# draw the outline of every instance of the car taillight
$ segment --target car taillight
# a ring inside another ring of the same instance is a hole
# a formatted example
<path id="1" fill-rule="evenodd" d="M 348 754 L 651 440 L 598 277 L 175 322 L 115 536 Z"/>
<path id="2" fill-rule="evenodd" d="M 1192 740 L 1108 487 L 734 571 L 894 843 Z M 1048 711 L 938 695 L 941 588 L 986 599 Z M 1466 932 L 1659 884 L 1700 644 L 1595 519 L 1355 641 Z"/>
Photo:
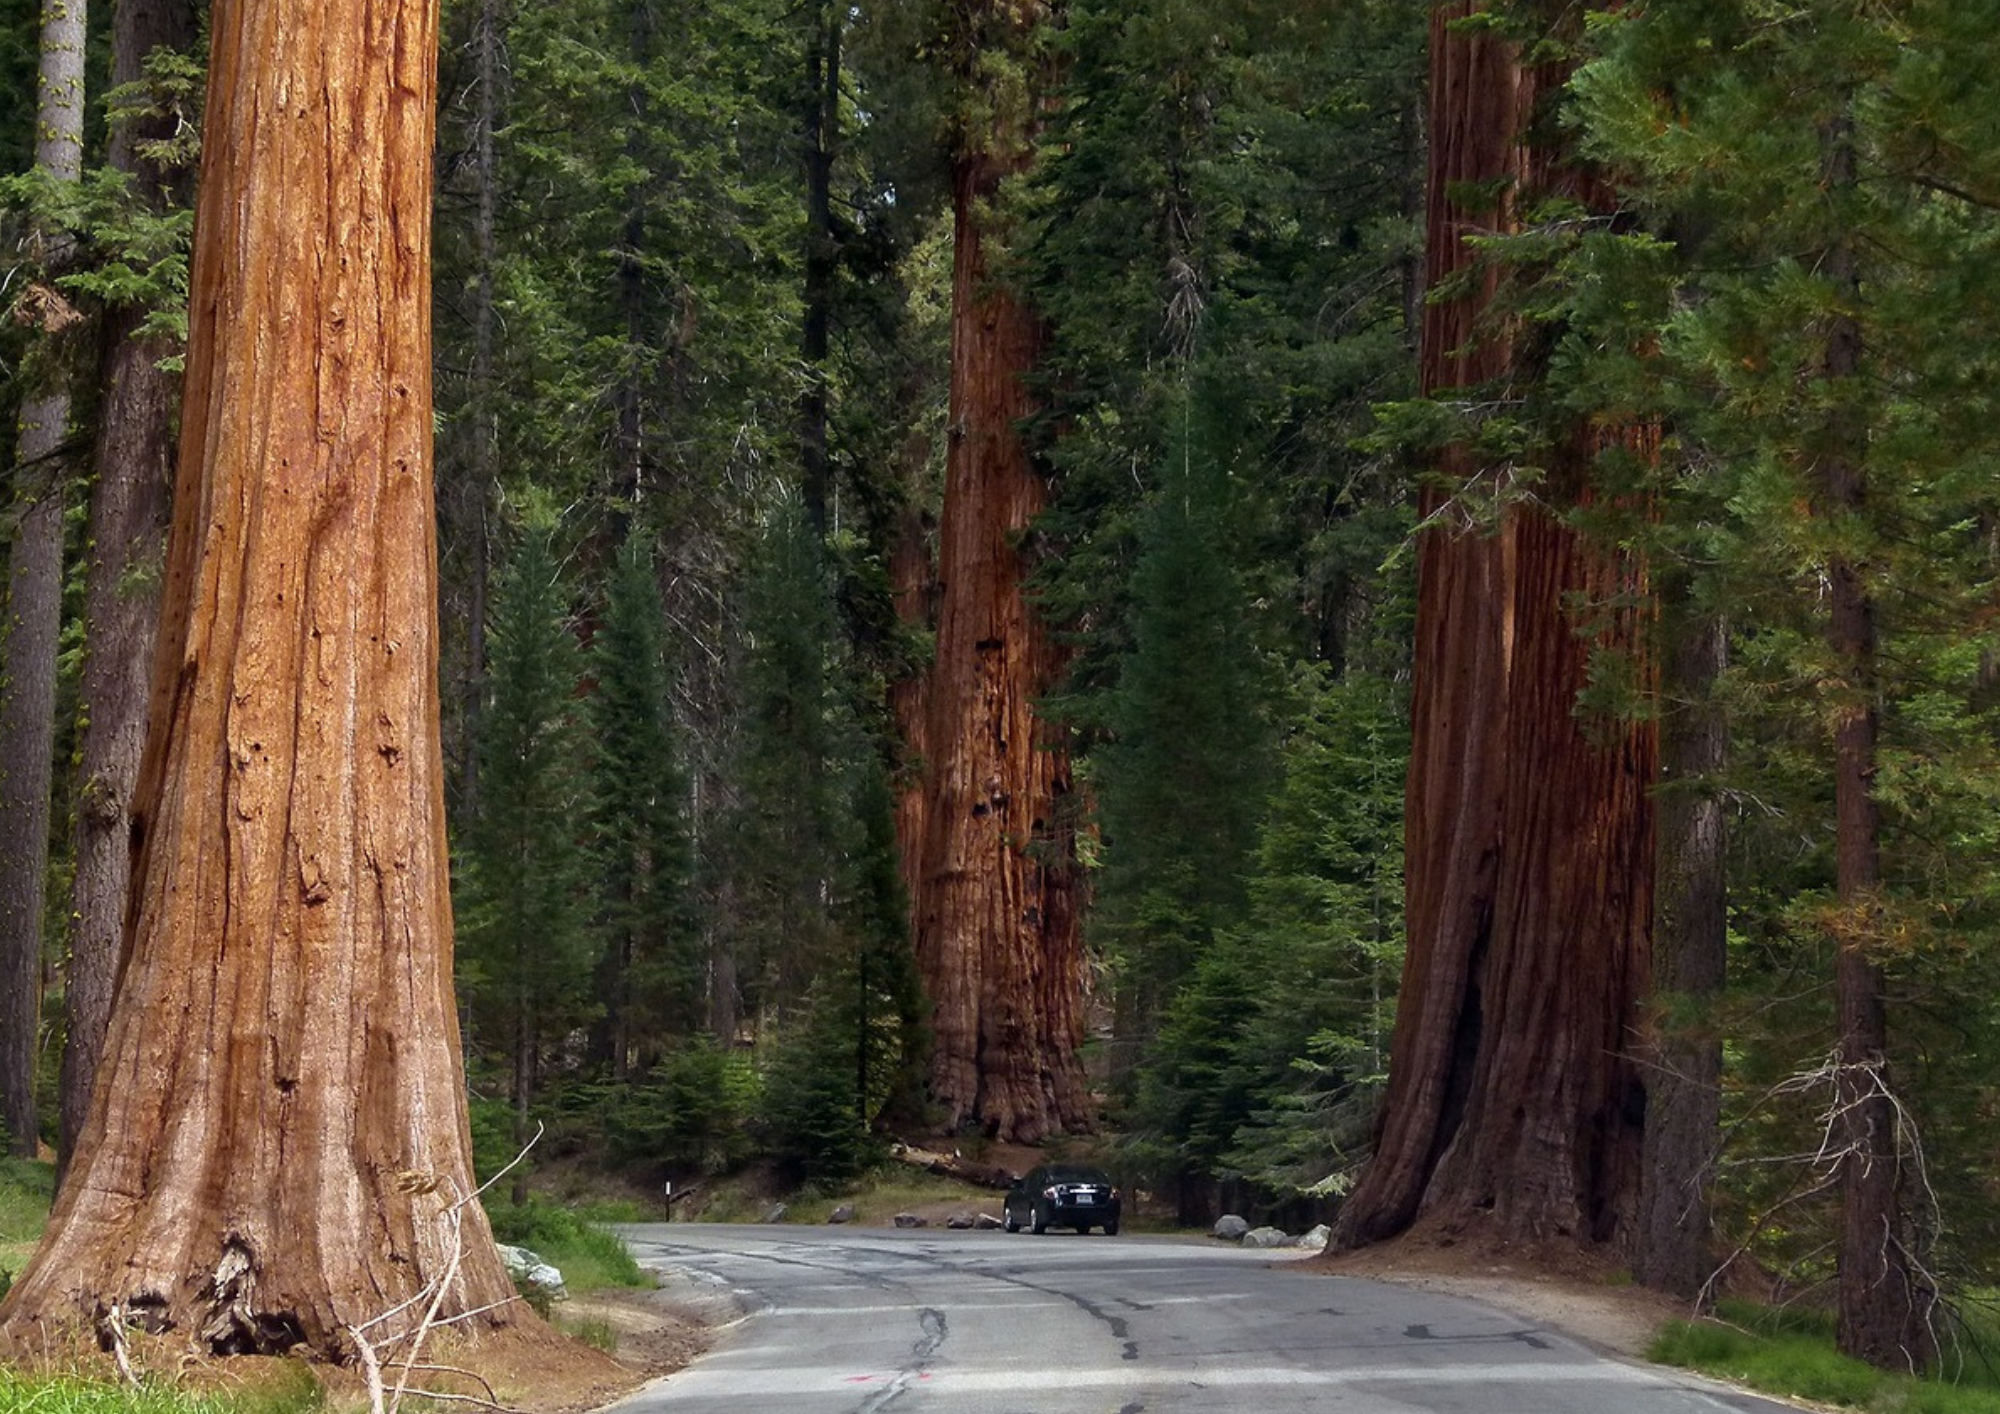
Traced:
<path id="1" fill-rule="evenodd" d="M 1059 1196 L 1057 1187 L 1051 1186 L 1044 1189 L 1043 1194 L 1044 1198 L 1055 1199 Z"/>
<path id="2" fill-rule="evenodd" d="M 1120 1195 L 1120 1190 L 1114 1186 L 1108 1190 L 1108 1197 L 1112 1200 L 1117 1200 Z"/>

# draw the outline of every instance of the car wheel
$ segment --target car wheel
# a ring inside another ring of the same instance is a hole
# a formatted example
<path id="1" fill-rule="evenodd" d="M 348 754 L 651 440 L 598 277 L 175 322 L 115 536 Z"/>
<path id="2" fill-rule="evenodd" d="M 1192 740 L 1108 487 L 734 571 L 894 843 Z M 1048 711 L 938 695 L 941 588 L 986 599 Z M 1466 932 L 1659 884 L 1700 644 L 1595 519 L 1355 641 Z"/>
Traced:
<path id="1" fill-rule="evenodd" d="M 1035 1234 L 1040 1235 L 1047 1232 L 1047 1222 L 1039 1206 L 1031 1208 L 1031 1231 Z"/>
<path id="2" fill-rule="evenodd" d="M 1118 1236 L 1119 1228 L 1119 1223 L 1115 1221 L 1103 1224 L 1103 1230 L 1105 1236 L 1112 1237 Z"/>
<path id="3" fill-rule="evenodd" d="M 1016 1220 L 1012 1208 L 1003 1205 L 1003 1217 L 1002 1226 L 1004 1231 L 1011 1234 L 1019 1231 L 1019 1225 Z"/>

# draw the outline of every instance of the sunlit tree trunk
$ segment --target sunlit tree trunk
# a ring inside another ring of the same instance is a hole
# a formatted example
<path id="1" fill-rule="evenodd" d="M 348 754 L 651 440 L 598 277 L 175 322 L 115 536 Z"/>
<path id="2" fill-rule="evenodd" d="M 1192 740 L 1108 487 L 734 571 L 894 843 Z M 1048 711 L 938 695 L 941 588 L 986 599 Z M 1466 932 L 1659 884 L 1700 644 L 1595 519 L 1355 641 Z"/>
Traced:
<path id="1" fill-rule="evenodd" d="M 131 933 L 92 1111 L 42 1246 L 0 1310 L 5 1335 L 31 1344 L 113 1309 L 215 1353 L 307 1347 L 336 1360 L 354 1356 L 348 1328 L 410 1297 L 451 1262 L 444 1207 L 473 1184 L 453 993 L 438 721 L 428 275 L 436 10 L 424 0 L 348 6 L 313 0 L 217 0 L 193 267 L 185 415 L 148 740 L 136 801 L 140 834 Z M 465 1260 L 444 1303 L 445 1315 L 504 1301 L 511 1288 L 477 1206 L 465 1210 Z M 523 1319 L 502 1305 L 473 1324 L 488 1332 Z"/>
<path id="2" fill-rule="evenodd" d="M 1587 637 L 1578 631 L 1577 604 L 1612 605 L 1643 589 L 1638 567 L 1588 543 L 1557 514 L 1585 497 L 1592 449 L 1581 437 L 1556 452 L 1534 499 L 1509 492 L 1505 467 L 1476 467 L 1462 451 L 1446 461 L 1453 487 L 1428 491 L 1420 558 L 1412 755 L 1406 822 L 1408 951 L 1375 1158 L 1341 1211 L 1333 1243 L 1349 1247 L 1395 1235 L 1421 1220 L 1452 1231 L 1477 1227 L 1495 1239 L 1591 1244 L 1625 1239 L 1637 1196 L 1642 1104 L 1630 1050 L 1648 965 L 1655 746 L 1650 726 L 1579 719 L 1574 708 L 1594 650 L 1638 656 L 1643 636 L 1633 610 L 1606 611 Z M 1465 237 L 1515 228 L 1522 203 L 1559 185 L 1584 194 L 1548 148 L 1527 142 L 1528 122 L 1563 74 L 1522 64 L 1513 45 L 1489 31 L 1453 28 L 1475 5 L 1454 2 L 1433 12 L 1428 282 L 1433 290 L 1477 259 Z M 1523 353 L 1488 311 L 1497 274 L 1489 269 L 1465 294 L 1426 307 L 1421 366 L 1426 390 L 1486 384 L 1514 372 Z M 1484 501 L 1497 524 L 1462 524 L 1461 511 Z"/>
<path id="3" fill-rule="evenodd" d="M 994 202 L 1007 178 L 1026 169 L 1032 158 L 1030 102 L 989 76 L 968 117 L 954 162 L 954 262 L 949 446 L 939 554 L 940 605 L 935 665 L 927 686 L 926 783 L 912 912 L 920 972 L 933 1007 L 931 1090 L 952 1125 L 974 1121 L 990 1134 L 1026 1141 L 1092 1127 L 1092 1111 L 1077 1053 L 1082 1037 L 1082 957 L 1068 797 L 1072 786 L 1061 735 L 1038 717 L 1034 700 L 1054 682 L 1058 652 L 1027 602 L 1023 582 L 1032 565 L 1026 530 L 1045 504 L 1046 487 L 1018 426 L 1035 408 L 1023 376 L 1033 367 L 1043 339 L 1039 317 L 994 276 Z M 1041 17 L 1039 6 L 981 5 L 969 22 L 986 46 L 1025 46 Z"/>
<path id="4" fill-rule="evenodd" d="M 178 348 L 166 337 L 135 337 L 149 310 L 125 306 L 106 315 L 102 335 L 102 375 L 89 529 L 85 616 L 87 637 L 81 689 L 85 725 L 81 744 L 69 963 L 64 991 L 66 1016 L 60 1087 L 59 1164 L 66 1169 L 85 1120 L 109 1015 L 130 879 L 131 805 L 145 736 L 148 690 L 166 538 L 181 378 L 162 365 Z M 140 82 L 147 57 L 157 49 L 187 51 L 197 39 L 196 12 L 191 0 L 117 0 L 113 15 L 113 85 Z M 155 210 L 186 205 L 192 190 L 190 163 L 165 164 L 153 146 L 175 138 L 175 114 L 154 114 L 113 124 L 108 151 L 109 165 L 134 177 L 136 194 Z"/>
<path id="5" fill-rule="evenodd" d="M 64 490 L 70 475 L 70 362 L 77 318 L 52 287 L 44 287 L 42 300 L 21 302 L 17 309 L 43 309 L 34 382 L 21 404 L 12 481 L 15 522 L 9 550 L 4 624 L 0 626 L 5 668 L 0 674 L 0 1119 L 11 1151 L 31 1158 L 37 1151 L 38 1127 L 33 1087 L 41 994 L 41 942 L 51 809 L 57 670 L 63 574 Z M 82 173 L 86 0 L 42 0 L 35 165 L 48 178 L 75 183 Z M 35 253 L 46 266 L 60 269 L 70 238 L 65 231 L 39 228 L 30 234 Z"/>

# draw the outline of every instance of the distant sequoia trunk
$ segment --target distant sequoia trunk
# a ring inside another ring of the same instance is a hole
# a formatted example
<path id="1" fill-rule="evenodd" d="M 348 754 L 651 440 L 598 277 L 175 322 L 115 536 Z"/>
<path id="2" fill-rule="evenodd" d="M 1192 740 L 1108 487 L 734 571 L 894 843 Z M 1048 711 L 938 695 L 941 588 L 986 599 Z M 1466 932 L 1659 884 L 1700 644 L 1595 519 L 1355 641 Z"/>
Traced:
<path id="1" fill-rule="evenodd" d="M 425 0 L 350 5 L 308 0 L 217 0 L 193 269 L 185 421 L 147 746 L 136 798 L 140 844 L 129 945 L 89 1120 L 42 1246 L 0 1310 L 0 1335 L 34 1350 L 53 1334 L 121 1319 L 217 1354 L 308 1348 L 329 1359 L 354 1359 L 352 1328 L 407 1299 L 454 1264 L 445 1206 L 473 1184 L 453 995 L 438 723 L 428 275 L 436 8 Z M 507 1302 L 513 1292 L 477 1205 L 463 1209 L 463 1259 L 442 1303 L 446 1316 Z M 518 1305 L 497 1305 L 477 1326 L 540 1331 Z"/>
<path id="2" fill-rule="evenodd" d="M 1643 1104 L 1635 1062 L 1637 1009 L 1648 981 L 1656 744 L 1650 725 L 1577 719 L 1573 710 L 1593 646 L 1639 655 L 1643 628 L 1634 610 L 1609 611 L 1588 640 L 1577 632 L 1574 603 L 1606 604 L 1644 588 L 1640 568 L 1584 541 L 1550 511 L 1585 497 L 1591 449 L 1579 439 L 1529 499 L 1507 495 L 1503 471 L 1451 456 L 1452 495 L 1499 495 L 1497 528 L 1460 523 L 1446 491 L 1427 491 L 1420 561 L 1412 756 L 1406 817 L 1408 954 L 1375 1157 L 1340 1214 L 1333 1245 L 1350 1247 L 1390 1237 L 1421 1221 L 1454 1231 L 1475 1227 L 1494 1238 L 1584 1245 L 1627 1242 L 1637 1197 Z M 1514 46 L 1487 31 L 1455 32 L 1452 24 L 1480 6 L 1460 1 L 1433 11 L 1428 283 L 1434 290 L 1477 258 L 1464 238 L 1513 226 L 1524 201 L 1560 186 L 1587 198 L 1586 186 L 1525 137 L 1531 116 L 1564 74 L 1522 65 Z M 1425 309 L 1421 365 L 1426 390 L 1485 384 L 1508 374 L 1521 352 L 1487 312 L 1497 276 L 1489 271 L 1468 294 Z M 1507 187 L 1491 206 L 1467 206 L 1463 194 Z"/>
<path id="3" fill-rule="evenodd" d="M 1083 967 L 1073 841 L 1067 806 L 1073 783 L 1061 734 L 1039 718 L 1034 701 L 1056 677 L 1059 653 L 1027 602 L 1022 580 L 1032 566 L 1024 532 L 1045 504 L 1046 487 L 1017 427 L 1035 408 L 1024 378 L 1040 351 L 1042 331 L 1038 316 L 992 276 L 992 204 L 1005 180 L 1032 161 L 1031 115 L 987 94 L 954 163 L 955 228 L 949 445 L 939 553 L 940 601 L 935 664 L 926 686 L 924 805 L 902 819 L 920 828 L 911 879 L 918 966 L 934 1010 L 931 1091 L 953 1125 L 974 1122 L 991 1134 L 1028 1143 L 1056 1131 L 1087 1132 L 1094 1118 L 1080 1062 Z M 1040 17 L 1040 6 L 981 5 L 972 26 L 998 32 L 1002 43 L 1025 39 Z"/>

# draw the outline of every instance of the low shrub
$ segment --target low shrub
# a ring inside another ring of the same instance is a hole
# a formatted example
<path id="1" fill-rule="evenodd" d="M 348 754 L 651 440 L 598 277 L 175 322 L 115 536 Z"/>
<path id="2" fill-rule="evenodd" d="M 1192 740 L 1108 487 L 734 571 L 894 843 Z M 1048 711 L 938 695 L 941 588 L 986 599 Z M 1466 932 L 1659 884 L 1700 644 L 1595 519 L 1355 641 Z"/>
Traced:
<path id="1" fill-rule="evenodd" d="M 645 1287 L 653 1284 L 617 1237 L 562 1206 L 535 1201 L 522 1205 L 497 1205 L 489 1209 L 489 1218 L 497 1241 L 530 1249 L 562 1272 L 566 1289 L 576 1294 L 609 1287 Z"/>

